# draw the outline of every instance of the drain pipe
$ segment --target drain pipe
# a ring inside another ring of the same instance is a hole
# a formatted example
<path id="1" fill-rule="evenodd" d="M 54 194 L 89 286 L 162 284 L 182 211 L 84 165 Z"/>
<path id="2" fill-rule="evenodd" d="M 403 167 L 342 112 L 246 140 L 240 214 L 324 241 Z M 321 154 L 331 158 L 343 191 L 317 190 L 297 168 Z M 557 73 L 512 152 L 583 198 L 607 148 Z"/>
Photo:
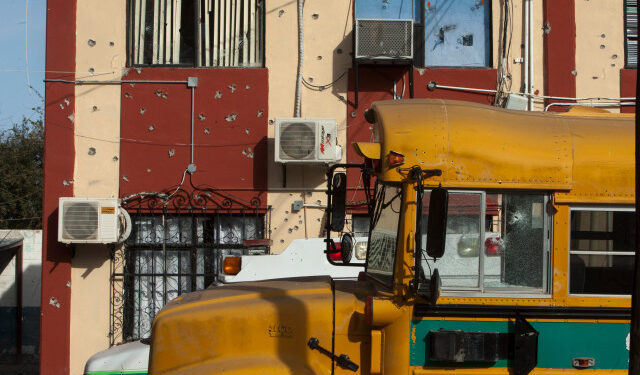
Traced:
<path id="1" fill-rule="evenodd" d="M 297 72 L 296 91 L 295 96 L 294 117 L 301 117 L 301 92 L 302 85 L 303 53 L 303 44 L 304 40 L 303 36 L 303 14 L 304 0 L 298 0 L 298 61 Z"/>
<path id="2" fill-rule="evenodd" d="M 530 14 L 530 10 L 529 4 L 532 2 L 529 0 L 524 0 L 526 4 L 523 4 L 523 7 L 525 23 L 523 30 L 524 34 L 524 61 L 523 72 L 524 94 L 528 97 L 527 102 L 527 110 L 530 111 L 531 109 L 531 102 L 530 98 L 531 90 L 530 84 L 529 69 L 531 60 L 529 44 L 530 22 L 531 24 Z"/>

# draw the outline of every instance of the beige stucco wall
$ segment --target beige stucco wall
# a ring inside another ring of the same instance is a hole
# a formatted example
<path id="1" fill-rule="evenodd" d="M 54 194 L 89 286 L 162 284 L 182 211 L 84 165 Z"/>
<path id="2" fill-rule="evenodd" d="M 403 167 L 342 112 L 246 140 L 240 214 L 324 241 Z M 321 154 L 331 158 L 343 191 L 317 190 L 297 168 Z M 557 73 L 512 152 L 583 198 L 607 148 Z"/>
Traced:
<path id="1" fill-rule="evenodd" d="M 603 97 L 618 98 L 620 94 L 620 69 L 624 67 L 624 2 L 608 0 L 576 0 L 576 68 L 577 74 L 576 91 L 578 97 Z M 619 108 L 607 108 L 612 111 L 619 111 Z"/>
<path id="2" fill-rule="evenodd" d="M 120 95 L 120 85 L 77 85 L 75 91 L 75 110 L 74 114 L 75 136 L 74 195 L 80 197 L 118 197 L 119 179 Z M 70 356 L 70 374 L 82 374 L 86 360 L 95 352 L 106 349 L 109 343 L 109 304 L 110 250 L 104 245 L 77 246 L 72 261 L 71 281 Z M 126 14 L 124 1 L 78 1 L 77 8 L 76 49 L 76 80 L 120 80 L 125 61 L 126 41 Z"/>
<path id="3" fill-rule="evenodd" d="M 283 188 L 282 166 L 273 162 L 273 142 L 270 142 L 269 157 L 269 204 L 273 207 L 271 228 L 273 241 L 272 252 L 281 252 L 294 238 L 317 237 L 321 236 L 322 209 L 309 207 L 297 212 L 292 212 L 292 202 L 299 199 L 308 204 L 326 204 L 326 195 L 322 190 L 325 186 L 326 166 L 288 165 L 286 187 Z M 303 78 L 316 85 L 323 85 L 334 81 L 351 67 L 352 2 L 341 0 L 306 0 L 304 8 L 303 34 L 304 40 Z M 298 56 L 298 23 L 297 2 L 288 0 L 271 0 L 266 2 L 266 28 L 265 63 L 269 71 L 269 137 L 273 139 L 274 129 L 273 120 L 277 117 L 293 117 Z M 301 98 L 301 115 L 305 117 L 336 118 L 338 128 L 338 142 L 343 148 L 343 157 L 350 151 L 346 144 L 346 129 L 347 117 L 345 100 L 347 96 L 347 76 L 345 75 L 330 88 L 320 92 L 303 87 Z"/>

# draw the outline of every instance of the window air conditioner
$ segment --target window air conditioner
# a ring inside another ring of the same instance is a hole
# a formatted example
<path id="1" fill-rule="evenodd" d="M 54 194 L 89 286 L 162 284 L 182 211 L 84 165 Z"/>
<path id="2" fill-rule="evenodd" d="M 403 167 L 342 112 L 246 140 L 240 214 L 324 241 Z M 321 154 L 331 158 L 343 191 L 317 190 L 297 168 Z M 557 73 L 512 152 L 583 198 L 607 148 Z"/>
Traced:
<path id="1" fill-rule="evenodd" d="M 413 58 L 413 21 L 405 19 L 389 20 L 391 19 L 356 19 L 355 31 L 356 35 L 355 40 L 356 59 L 373 60 L 404 60 Z"/>
<path id="2" fill-rule="evenodd" d="M 97 243 L 102 244 L 122 242 L 127 238 L 131 230 L 131 221 L 127 212 L 120 207 L 118 199 L 114 198 L 92 198 L 60 197 L 58 215 L 58 241 L 64 243 Z"/>
<path id="3" fill-rule="evenodd" d="M 342 148 L 336 144 L 337 138 L 337 127 L 335 119 L 288 118 L 276 118 L 275 149 L 275 161 L 282 163 L 329 163 L 341 161 L 342 155 Z"/>

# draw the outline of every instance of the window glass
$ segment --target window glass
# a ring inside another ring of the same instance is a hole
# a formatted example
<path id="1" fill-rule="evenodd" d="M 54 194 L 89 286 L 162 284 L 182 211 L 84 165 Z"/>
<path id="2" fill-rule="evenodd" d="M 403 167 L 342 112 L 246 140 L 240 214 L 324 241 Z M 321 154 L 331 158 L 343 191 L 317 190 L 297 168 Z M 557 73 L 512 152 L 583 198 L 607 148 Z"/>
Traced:
<path id="1" fill-rule="evenodd" d="M 625 36 L 626 68 L 637 68 L 638 33 L 638 19 L 637 4 L 636 0 L 625 0 Z"/>
<path id="2" fill-rule="evenodd" d="M 426 66 L 473 67 L 487 67 L 491 65 L 491 0 L 431 0 L 425 2 L 424 16 L 425 24 L 424 30 L 425 34 L 425 42 L 424 49 Z"/>
<path id="3" fill-rule="evenodd" d="M 352 217 L 352 230 L 354 237 L 367 237 L 369 233 L 370 217 L 367 215 L 361 215 L 354 214 Z"/>
<path id="4" fill-rule="evenodd" d="M 131 48 L 130 61 L 135 65 L 174 65 L 231 67 L 236 66 L 262 66 L 263 50 L 264 0 L 238 0 L 234 1 L 212 0 L 131 0 L 130 5 L 129 39 Z"/>
<path id="5" fill-rule="evenodd" d="M 445 253 L 443 257 L 435 262 L 431 259 L 427 260 L 426 267 L 432 269 L 437 266 L 444 287 L 454 289 L 471 289 L 485 291 L 493 288 L 540 291 L 545 289 L 546 255 L 550 241 L 548 220 L 545 213 L 545 194 L 501 193 L 487 194 L 479 192 L 450 192 Z M 426 217 L 423 221 L 423 243 L 426 239 Z M 425 194 L 424 206 L 428 207 L 429 194 Z"/>
<path id="6" fill-rule="evenodd" d="M 367 272 L 375 276 L 382 281 L 388 283 L 392 282 L 395 257 L 398 227 L 401 204 L 401 188 L 388 185 L 379 185 L 376 197 L 376 206 L 372 223 L 372 227 L 371 236 L 369 240 L 367 264 Z"/>
<path id="7" fill-rule="evenodd" d="M 605 211 L 573 210 L 571 214 L 570 253 L 570 294 L 599 294 L 630 295 L 632 290 L 635 238 L 635 213 L 630 211 Z"/>

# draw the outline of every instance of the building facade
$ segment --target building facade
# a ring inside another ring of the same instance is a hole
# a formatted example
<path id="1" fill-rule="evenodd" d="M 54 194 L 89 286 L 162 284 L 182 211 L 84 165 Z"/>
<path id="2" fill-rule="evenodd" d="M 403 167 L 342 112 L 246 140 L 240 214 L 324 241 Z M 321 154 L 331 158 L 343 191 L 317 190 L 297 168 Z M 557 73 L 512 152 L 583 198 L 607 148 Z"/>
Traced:
<path id="1" fill-rule="evenodd" d="M 565 110 L 569 104 L 605 106 L 612 111 L 631 111 L 636 82 L 637 14 L 634 0 L 466 0 L 462 1 L 392 0 L 123 0 L 117 1 L 49 0 L 47 4 L 45 175 L 42 275 L 41 374 L 80 374 L 89 356 L 116 343 L 147 336 L 153 315 L 172 297 L 213 283 L 220 253 L 281 252 L 294 239 L 324 236 L 325 164 L 276 163 L 276 119 L 296 117 L 334 119 L 343 161 L 361 162 L 349 146 L 351 142 L 371 140 L 371 129 L 363 114 L 374 100 L 418 98 L 457 99 L 526 110 Z M 125 244 L 63 244 L 58 241 L 58 206 L 60 197 L 119 198 L 132 219 L 133 232 Z M 362 187 L 356 179 L 348 181 L 349 201 L 363 200 Z M 359 231 L 366 213 L 354 206 L 350 230 Z M 397 21 L 391 26 L 370 21 Z"/>

